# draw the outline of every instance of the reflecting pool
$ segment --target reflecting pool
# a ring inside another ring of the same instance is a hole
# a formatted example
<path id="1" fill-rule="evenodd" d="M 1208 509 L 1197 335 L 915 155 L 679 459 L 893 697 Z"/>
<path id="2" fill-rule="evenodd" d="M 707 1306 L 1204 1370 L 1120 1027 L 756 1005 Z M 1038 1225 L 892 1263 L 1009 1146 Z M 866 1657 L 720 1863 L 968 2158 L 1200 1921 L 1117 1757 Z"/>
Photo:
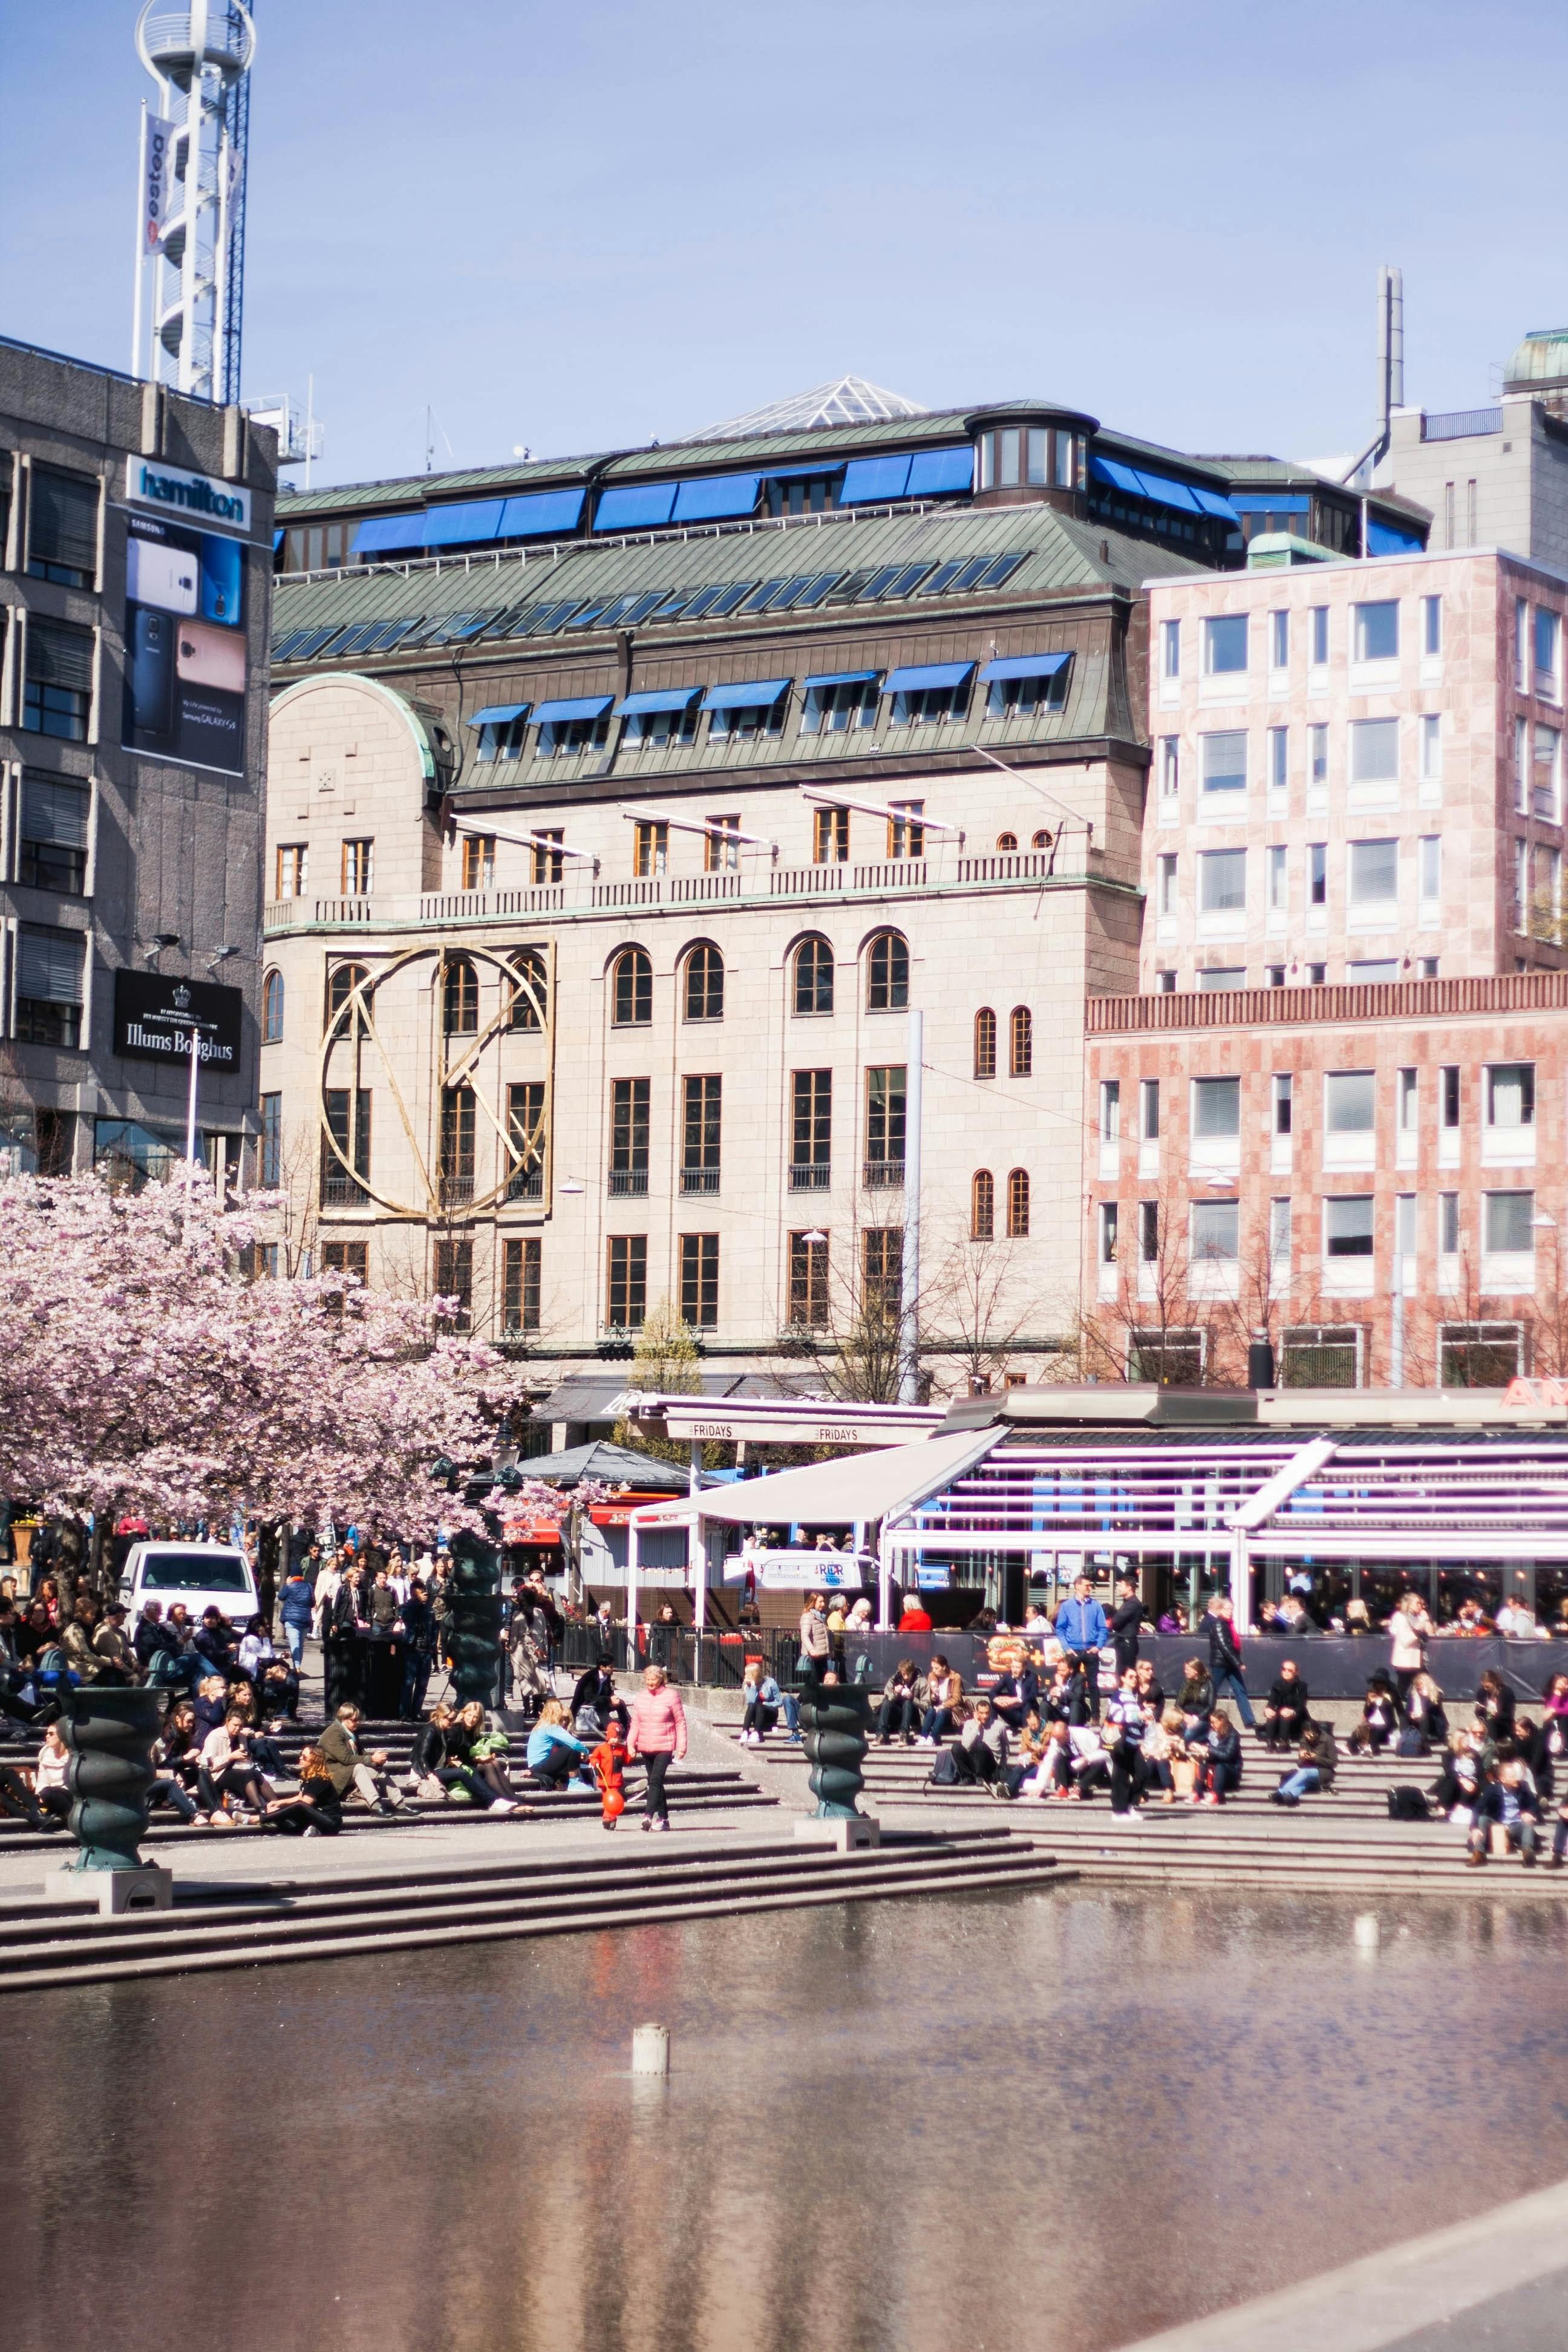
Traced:
<path id="1" fill-rule="evenodd" d="M 0 2000 L 7 2215 L 5 2309 L 7 2352 L 331 2347 L 337 2352 L 1094 2352 L 1371 2251 L 1568 2174 L 1563 1991 L 1568 1913 L 1500 1901 L 1380 1906 L 1381 1949 L 1356 1948 L 1352 1902 L 1065 1888 L 1056 1893 L 847 1906 L 445 1951 L 423 1966 L 406 1953 Z M 667 2085 L 630 2078 L 630 2029 L 644 2019 L 671 2027 L 674 2068 Z"/>

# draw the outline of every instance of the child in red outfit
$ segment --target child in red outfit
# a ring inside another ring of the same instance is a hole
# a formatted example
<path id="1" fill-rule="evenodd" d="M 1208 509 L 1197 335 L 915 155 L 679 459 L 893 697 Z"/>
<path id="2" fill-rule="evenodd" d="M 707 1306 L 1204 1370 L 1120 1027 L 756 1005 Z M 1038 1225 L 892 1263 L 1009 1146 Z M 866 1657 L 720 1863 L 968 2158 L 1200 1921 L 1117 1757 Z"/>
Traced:
<path id="1" fill-rule="evenodd" d="M 625 1807 L 624 1771 L 626 1750 L 624 1735 L 618 1717 L 612 1717 L 605 1738 L 592 1749 L 589 1759 L 589 1768 L 600 1790 L 602 1802 L 602 1825 L 607 1831 L 613 1831 Z"/>

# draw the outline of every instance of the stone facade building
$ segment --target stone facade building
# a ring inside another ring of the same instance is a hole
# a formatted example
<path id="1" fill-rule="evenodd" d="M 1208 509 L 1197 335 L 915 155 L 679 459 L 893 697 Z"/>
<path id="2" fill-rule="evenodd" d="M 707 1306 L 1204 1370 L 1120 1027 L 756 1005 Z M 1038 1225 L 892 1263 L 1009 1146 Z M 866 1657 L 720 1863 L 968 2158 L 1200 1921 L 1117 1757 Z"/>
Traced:
<path id="1" fill-rule="evenodd" d="M 275 440 L 243 415 L 18 343 L 0 342 L 0 1161 L 9 1170 L 102 1167 L 130 1181 L 163 1171 L 185 1150 L 190 1033 L 195 1027 L 201 1066 L 198 1118 L 204 1157 L 237 1168 L 255 1128 L 262 820 Z"/>

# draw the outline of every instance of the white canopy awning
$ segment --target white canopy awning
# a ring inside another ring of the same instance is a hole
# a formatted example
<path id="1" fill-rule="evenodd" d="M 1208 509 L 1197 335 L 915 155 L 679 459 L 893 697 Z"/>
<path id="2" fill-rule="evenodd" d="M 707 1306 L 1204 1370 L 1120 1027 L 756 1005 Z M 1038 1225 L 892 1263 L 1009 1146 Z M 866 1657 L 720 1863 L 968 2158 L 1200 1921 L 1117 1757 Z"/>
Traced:
<path id="1" fill-rule="evenodd" d="M 845 1526 L 870 1523 L 915 1507 L 978 1463 L 1009 1433 L 995 1425 L 783 1471 L 769 1476 L 708 1488 L 683 1500 L 646 1506 L 631 1516 L 639 1528 L 689 1522 L 695 1517 L 734 1524 Z"/>

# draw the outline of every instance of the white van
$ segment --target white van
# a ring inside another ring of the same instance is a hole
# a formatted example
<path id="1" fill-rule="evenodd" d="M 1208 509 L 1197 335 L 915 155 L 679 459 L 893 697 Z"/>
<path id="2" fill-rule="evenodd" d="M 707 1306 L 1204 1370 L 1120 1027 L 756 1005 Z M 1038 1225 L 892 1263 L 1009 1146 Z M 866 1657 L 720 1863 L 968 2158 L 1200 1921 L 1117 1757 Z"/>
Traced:
<path id="1" fill-rule="evenodd" d="M 197 1624 L 207 1606 L 216 1606 L 237 1631 L 242 1631 L 259 1608 L 255 1578 L 243 1552 L 229 1546 L 143 1540 L 132 1545 L 121 1574 L 118 1598 L 130 1612 L 128 1631 L 132 1631 L 149 1600 L 157 1600 L 165 1617 L 172 1603 L 183 1603 Z"/>

